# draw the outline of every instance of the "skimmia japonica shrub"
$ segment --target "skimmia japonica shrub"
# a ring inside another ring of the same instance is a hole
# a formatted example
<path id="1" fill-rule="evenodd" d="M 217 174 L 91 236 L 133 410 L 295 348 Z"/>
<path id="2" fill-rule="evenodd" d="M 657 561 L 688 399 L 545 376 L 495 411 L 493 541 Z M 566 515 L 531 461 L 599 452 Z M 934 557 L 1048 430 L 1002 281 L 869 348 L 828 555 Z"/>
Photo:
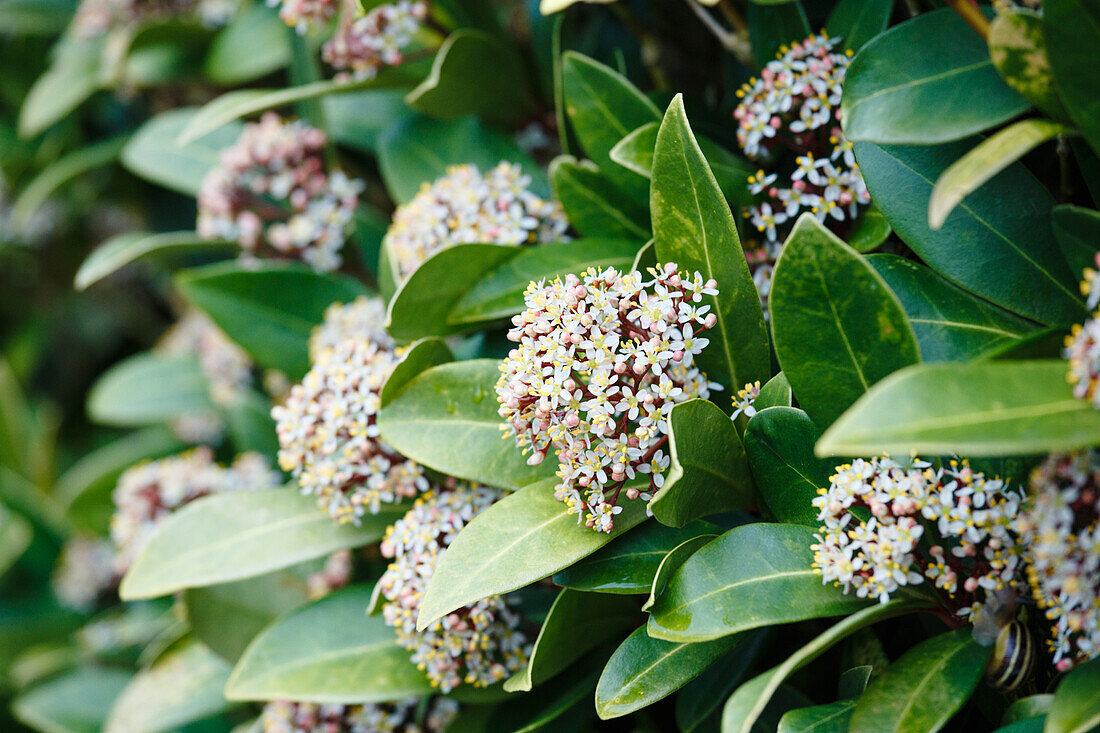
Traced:
<path id="1" fill-rule="evenodd" d="M 0 3 L 0 279 L 0 684 L 4 731 L 403 733 L 558 730 L 757 731 L 1088 731 L 1100 724 L 1100 132 L 1095 74 L 1100 12 L 1091 0 L 506 0 L 55 0 Z"/>

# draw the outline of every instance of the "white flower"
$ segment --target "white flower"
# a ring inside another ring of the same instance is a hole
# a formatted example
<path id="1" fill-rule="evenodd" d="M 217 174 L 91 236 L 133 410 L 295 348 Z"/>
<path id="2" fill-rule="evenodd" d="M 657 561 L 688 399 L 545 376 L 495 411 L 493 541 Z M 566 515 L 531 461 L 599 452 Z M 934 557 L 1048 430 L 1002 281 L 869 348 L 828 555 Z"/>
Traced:
<path id="1" fill-rule="evenodd" d="M 329 306 L 324 313 L 323 322 L 313 330 L 309 343 L 309 351 L 311 359 L 316 361 L 325 350 L 334 348 L 342 342 L 351 339 L 360 339 L 373 342 L 381 349 L 393 350 L 396 344 L 385 330 L 384 326 L 386 319 L 386 302 L 380 297 L 359 296 L 354 302 L 346 304 L 335 303 Z"/>
<path id="2" fill-rule="evenodd" d="M 427 14 L 427 3 L 423 0 L 398 0 L 398 2 L 376 6 L 364 15 L 339 27 L 336 33 L 322 48 L 322 56 L 326 63 L 339 71 L 336 78 L 361 80 L 374 78 L 383 67 L 400 64 L 403 59 L 402 51 L 411 44 Z"/>
<path id="3" fill-rule="evenodd" d="M 441 733 L 453 721 L 459 710 L 458 702 L 437 695 L 428 701 L 421 720 L 421 699 L 415 697 L 391 703 L 366 703 L 361 705 L 325 704 L 303 702 L 273 701 L 265 704 L 260 717 L 260 729 L 264 733 Z"/>

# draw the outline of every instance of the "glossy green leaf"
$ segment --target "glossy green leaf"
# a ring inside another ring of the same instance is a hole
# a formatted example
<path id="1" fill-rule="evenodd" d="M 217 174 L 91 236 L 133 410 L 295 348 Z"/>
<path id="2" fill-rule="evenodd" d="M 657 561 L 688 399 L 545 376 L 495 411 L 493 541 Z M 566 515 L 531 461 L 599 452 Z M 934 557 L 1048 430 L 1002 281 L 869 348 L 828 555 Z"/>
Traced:
<path id="1" fill-rule="evenodd" d="M 206 718 L 232 707 L 223 695 L 223 689 L 230 672 L 230 666 L 201 643 L 189 641 L 161 657 L 149 668 L 139 672 L 115 700 L 103 728 L 103 733 L 160 733 Z"/>
<path id="2" fill-rule="evenodd" d="M 637 629 L 620 645 L 604 668 L 597 686 L 595 698 L 596 710 L 601 719 L 609 719 L 623 716 L 659 701 L 688 683 L 734 646 L 748 643 L 752 635 L 734 635 L 711 641 L 698 643 L 665 641 L 649 637 L 643 625 Z"/>
<path id="3" fill-rule="evenodd" d="M 669 551 L 664 555 L 653 573 L 649 596 L 641 609 L 646 612 L 650 611 L 671 577 L 688 558 L 701 548 L 720 535 L 715 534 L 702 534 L 686 540 Z"/>
<path id="4" fill-rule="evenodd" d="M 725 704 L 722 717 L 722 733 L 748 733 L 754 729 L 754 725 L 767 708 L 774 695 L 781 690 L 781 686 L 794 672 L 818 658 L 841 640 L 861 629 L 880 621 L 910 612 L 920 606 L 919 602 L 896 598 L 885 604 L 877 604 L 863 608 L 840 621 L 799 649 L 781 664 L 741 685 Z"/>
<path id="5" fill-rule="evenodd" d="M 567 588 L 605 593 L 638 594 L 650 591 L 658 568 L 667 555 L 681 544 L 701 534 L 714 537 L 719 531 L 716 526 L 704 521 L 694 521 L 678 529 L 655 522 L 648 522 L 553 576 L 553 583 Z"/>
<path id="6" fill-rule="evenodd" d="M 598 650 L 576 664 L 570 671 L 576 670 L 576 674 L 569 673 L 560 675 L 530 692 L 520 695 L 512 695 L 510 700 L 492 710 L 483 728 L 476 733 L 494 733 L 498 731 L 513 731 L 517 733 L 531 733 L 542 730 L 572 730 L 578 728 L 590 717 L 591 697 L 599 676 L 602 650 Z M 457 718 L 451 729 L 468 733 Z M 547 727 L 553 721 L 556 727 Z"/>
<path id="7" fill-rule="evenodd" d="M 781 251 L 773 276 L 770 305 L 774 344 L 778 360 L 801 406 L 819 427 L 827 426 L 872 385 L 895 370 L 920 360 L 917 344 L 900 303 L 867 261 L 826 229 L 808 213 L 799 219 Z"/>
<path id="8" fill-rule="evenodd" d="M 465 28 L 453 32 L 439 49 L 427 78 L 407 95 L 406 100 L 410 107 L 433 117 L 457 117 L 472 115 L 497 122 L 511 122 L 529 110 L 530 102 L 523 73 L 523 62 L 513 48 L 498 38 L 480 30 Z"/>
<path id="9" fill-rule="evenodd" d="M 756 493 L 744 448 L 734 424 L 724 412 L 713 403 L 699 398 L 675 405 L 669 415 L 669 450 L 671 461 L 664 484 L 653 496 L 649 506 L 655 518 L 663 524 L 679 527 L 696 518 L 733 509 L 744 509 L 753 505 Z"/>
<path id="10" fill-rule="evenodd" d="M 852 733 L 895 731 L 911 731 L 915 733 L 935 733 L 963 706 L 981 679 L 992 649 L 978 644 L 973 638 L 971 629 L 965 627 L 928 640 L 911 649 L 885 669 L 883 673 L 872 681 L 857 703 L 849 729 Z"/>
<path id="11" fill-rule="evenodd" d="M 934 271 L 916 262 L 892 254 L 875 254 L 866 258 L 901 302 L 920 348 L 922 358 L 926 361 L 971 360 L 1009 347 L 1035 331 L 1035 325 L 962 290 Z"/>
<path id="12" fill-rule="evenodd" d="M 872 251 L 884 243 L 889 237 L 893 230 L 886 218 L 879 209 L 872 204 L 863 210 L 848 235 L 848 244 L 859 252 L 864 253 Z"/>
<path id="13" fill-rule="evenodd" d="M 1100 212 L 1093 210 L 1067 205 L 1054 207 L 1051 223 L 1055 237 L 1074 275 L 1081 276 L 1085 268 L 1097 268 L 1096 255 L 1100 250 Z"/>
<path id="14" fill-rule="evenodd" d="M 811 34 L 811 28 L 801 1 L 794 0 L 790 2 L 764 5 L 754 2 L 749 2 L 746 19 L 748 24 L 752 51 L 758 65 L 763 67 L 780 53 L 780 48 L 804 39 Z"/>
<path id="15" fill-rule="evenodd" d="M 850 720 L 856 704 L 854 700 L 844 700 L 838 702 L 797 709 L 785 713 L 781 719 L 777 733 L 847 733 Z"/>
<path id="16" fill-rule="evenodd" d="M 1042 15 L 1028 8 L 1016 7 L 1004 9 L 996 14 L 990 24 L 988 42 L 991 60 L 1006 83 L 1042 110 L 1059 120 L 1067 120 L 1068 116 L 1059 94 L 1048 56 L 1043 31 Z"/>
<path id="17" fill-rule="evenodd" d="M 286 24 L 278 17 L 278 12 L 271 7 L 259 4 L 246 4 L 226 27 L 219 32 L 212 41 L 204 63 L 204 71 L 211 80 L 220 85 L 232 86 L 261 77 L 286 66 L 291 57 L 290 38 Z"/>
<path id="18" fill-rule="evenodd" d="M 17 231 L 23 231 L 34 215 L 47 200 L 58 194 L 59 189 L 79 177 L 116 162 L 126 140 L 122 137 L 114 137 L 79 147 L 46 166 L 27 184 L 11 206 L 10 215 L 10 225 Z"/>
<path id="19" fill-rule="evenodd" d="M 12 702 L 12 711 L 16 717 L 30 727 L 48 733 L 96 733 L 100 730 L 114 700 L 128 684 L 133 674 L 127 671 L 113 668 L 80 667 L 36 687 L 21 695 Z"/>
<path id="20" fill-rule="evenodd" d="M 753 407 L 758 412 L 769 407 L 781 406 L 788 407 L 792 405 L 793 395 L 789 382 L 781 371 L 762 386 L 759 393 L 753 403 Z"/>
<path id="21" fill-rule="evenodd" d="M 39 134 L 71 113 L 92 95 L 100 87 L 100 69 L 103 44 L 97 40 L 68 39 L 59 45 L 56 57 L 46 72 L 39 77 L 27 93 L 19 111 L 18 128 L 20 136 L 28 138 Z"/>
<path id="22" fill-rule="evenodd" d="M 360 283 L 345 276 L 319 274 L 300 264 L 269 262 L 259 265 L 245 265 L 230 261 L 179 272 L 176 278 L 177 287 L 189 302 L 206 313 L 229 337 L 247 351 L 259 365 L 280 370 L 296 381 L 309 370 L 308 341 L 314 327 L 321 323 L 326 308 L 333 303 L 348 303 L 367 291 Z"/>
<path id="23" fill-rule="evenodd" d="M 920 15 L 893 28 L 866 44 L 850 65 L 845 76 L 841 113 L 845 135 L 851 140 L 889 144 L 935 144 L 959 139 L 1002 123 L 1026 111 L 1030 106 L 1028 101 L 1004 82 L 994 67 L 986 44 L 952 9 L 944 8 Z M 972 103 L 980 97 L 981 104 Z"/>
<path id="24" fill-rule="evenodd" d="M 132 136 L 123 150 L 121 160 L 125 167 L 139 177 L 187 195 L 195 196 L 206 173 L 217 164 L 219 151 L 235 142 L 243 128 L 241 123 L 231 123 L 198 137 L 184 145 L 177 142 L 180 134 L 196 116 L 198 108 L 181 108 L 164 112 L 148 120 Z"/>
<path id="25" fill-rule="evenodd" d="M 233 671 L 224 691 L 229 700 L 260 700 L 285 699 L 322 703 L 358 704 L 394 700 L 431 693 L 433 689 L 424 675 L 409 660 L 409 652 L 397 645 L 394 632 L 380 616 L 367 616 L 364 611 L 371 595 L 371 586 L 353 586 L 298 610 L 265 629 L 249 646 Z"/>
<path id="26" fill-rule="evenodd" d="M 54 36 L 64 31 L 71 19 L 75 4 L 69 0 L 3 0 L 0 4 L 0 23 L 11 36 Z"/>
<path id="27" fill-rule="evenodd" d="M 240 251 L 238 245 L 220 241 L 204 240 L 193 232 L 148 233 L 138 232 L 117 235 L 100 244 L 82 263 L 74 278 L 74 287 L 78 290 L 83 290 L 132 263 L 142 260 L 193 252 L 206 252 L 213 255 L 230 254 Z"/>
<path id="28" fill-rule="evenodd" d="M 803 410 L 789 407 L 776 407 L 762 410 L 749 420 L 744 437 L 745 450 L 762 499 L 774 516 L 781 522 L 818 527 L 817 512 L 810 503 L 820 489 L 827 487 L 836 461 L 816 458 L 813 447 L 821 433 Z"/>
<path id="29" fill-rule="evenodd" d="M 1014 455 L 1073 450 L 1100 443 L 1100 415 L 1087 400 L 1075 399 L 1066 380 L 1066 362 L 1058 360 L 926 364 L 912 367 L 889 377 L 866 394 L 826 431 L 815 448 L 817 455 L 868 456 L 882 453 L 977 456 Z"/>
<path id="30" fill-rule="evenodd" d="M 0 504 L 0 578 L 16 563 L 30 545 L 33 535 L 32 525 L 26 519 Z"/>
<path id="31" fill-rule="evenodd" d="M 928 202 L 934 183 L 949 166 L 975 146 L 976 138 L 939 146 L 903 147 L 856 143 L 855 153 L 871 195 L 898 235 L 932 268 L 968 291 L 1016 313 L 1049 325 L 1074 322 L 1084 315 L 1074 279 L 1054 243 L 1049 223 L 1053 202 L 1049 193 L 1021 164 L 1013 164 L 982 186 L 954 209 L 940 230 L 932 230 L 927 223 Z"/>
<path id="32" fill-rule="evenodd" d="M 1044 728 L 1044 733 L 1086 733 L 1094 730 L 1100 723 L 1100 661 L 1095 659 L 1080 665 L 1071 671 L 1057 687 Z"/>
<path id="33" fill-rule="evenodd" d="M 606 175 L 589 161 L 578 161 L 570 156 L 556 157 L 550 167 L 550 178 L 555 197 L 559 200 L 571 225 L 585 237 L 606 237 L 632 239 L 642 241 L 649 239 L 649 217 L 643 205 L 627 196 L 614 186 Z"/>
<path id="34" fill-rule="evenodd" d="M 596 532 L 577 522 L 577 515 L 569 514 L 564 503 L 554 498 L 553 493 L 556 478 L 550 477 L 505 497 L 475 517 L 456 537 L 439 560 L 421 605 L 418 624 L 421 629 L 454 610 L 482 598 L 515 590 L 553 574 L 592 554 L 645 519 L 644 504 L 639 501 L 627 501 L 622 513 L 616 516 L 614 532 Z"/>
<path id="35" fill-rule="evenodd" d="M 675 704 L 675 717 L 677 726 L 682 733 L 690 733 L 709 720 L 712 729 L 718 726 L 714 714 L 753 666 L 772 638 L 771 629 L 765 628 L 745 633 L 735 638 L 747 637 L 747 641 L 740 643 L 705 670 L 678 693 Z"/>
<path id="36" fill-rule="evenodd" d="M 491 358 L 438 365 L 424 371 L 409 382 L 379 413 L 378 422 L 384 439 L 403 455 L 444 474 L 506 488 L 518 488 L 552 475 L 556 469 L 555 461 L 549 459 L 536 467 L 528 466 L 524 456 L 511 439 L 504 441 L 494 388 L 499 375 L 498 362 Z"/>
<path id="37" fill-rule="evenodd" d="M 1001 724 L 1008 725 L 1046 714 L 1050 711 L 1054 698 L 1054 694 L 1036 694 L 1021 698 L 1012 702 L 1005 711 Z"/>
<path id="38" fill-rule="evenodd" d="M 473 163 L 484 173 L 502 161 L 518 164 L 531 179 L 531 190 L 543 197 L 549 196 L 550 188 L 546 176 L 538 165 L 505 133 L 482 126 L 474 117 L 455 120 L 437 120 L 414 114 L 389 127 L 380 137 L 378 143 L 378 161 L 382 177 L 388 191 L 397 203 L 406 203 L 418 193 L 423 183 L 430 183 L 444 175 L 450 166 Z"/>
<path id="39" fill-rule="evenodd" d="M 147 352 L 119 362 L 101 375 L 90 391 L 87 403 L 88 416 L 101 424 L 126 426 L 145 425 L 167 421 L 185 414 L 214 409 L 206 381 L 195 358 L 171 356 Z"/>
<path id="40" fill-rule="evenodd" d="M 586 653 L 603 643 L 621 638 L 636 624 L 640 616 L 635 600 L 628 597 L 579 591 L 567 588 L 561 591 L 551 608 L 532 648 L 528 664 L 504 683 L 504 690 L 511 692 L 526 692 L 552 678 Z"/>
<path id="41" fill-rule="evenodd" d="M 408 108 L 404 101 L 405 94 L 400 90 L 365 90 L 358 92 L 326 97 L 322 100 L 322 104 L 327 131 L 335 142 L 373 154 L 377 152 L 379 140 L 383 132 L 408 114 Z"/>
<path id="42" fill-rule="evenodd" d="M 655 150 L 651 199 L 655 248 L 659 261 L 677 263 L 681 271 L 701 273 L 704 280 L 712 278 L 717 281 L 718 296 L 703 296 L 703 301 L 717 317 L 716 327 L 706 334 L 711 343 L 697 358 L 698 365 L 714 381 L 733 391 L 748 382 L 767 379 L 770 375 L 770 354 L 760 301 L 745 260 L 732 214 L 689 126 L 681 97 L 677 96 L 671 104 L 659 130 Z"/>
<path id="43" fill-rule="evenodd" d="M 840 0 L 833 9 L 826 25 L 827 34 L 831 37 L 840 37 L 842 46 L 853 51 L 858 50 L 885 30 L 893 8 L 894 0 Z"/>
<path id="44" fill-rule="evenodd" d="M 1016 161 L 1041 144 L 1070 131 L 1059 123 L 1038 119 L 1029 119 L 1014 123 L 984 140 L 945 170 L 937 180 L 930 196 L 928 218 L 930 227 L 934 230 L 940 229 L 951 211 L 967 196 Z"/>
<path id="45" fill-rule="evenodd" d="M 705 546 L 688 559 L 671 578 L 653 606 L 648 628 L 650 636 L 673 641 L 704 641 L 763 626 L 844 614 L 866 605 L 865 601 L 822 584 L 820 575 L 813 571 L 813 530 L 807 527 L 758 523 L 735 528 Z"/>
<path id="46" fill-rule="evenodd" d="M 189 587 L 199 587 L 257 576 L 344 549 L 361 546 L 380 539 L 387 526 L 405 512 L 400 506 L 387 507 L 380 514 L 364 516 L 360 525 L 337 523 L 316 504 L 316 497 L 303 495 L 290 487 L 258 491 L 235 492 L 207 497 L 191 503 L 164 521 L 138 555 L 121 584 L 120 595 L 127 600 L 158 597 Z"/>
<path id="47" fill-rule="evenodd" d="M 451 350 L 443 340 L 435 338 L 426 338 L 417 341 L 407 347 L 400 360 L 391 372 L 380 392 L 381 406 L 385 406 L 415 377 L 429 368 L 453 361 L 454 356 Z"/>
<path id="48" fill-rule="evenodd" d="M 276 455 L 279 449 L 276 425 L 271 415 L 271 402 L 269 398 L 254 391 L 248 390 L 236 396 L 226 405 L 223 413 L 234 448 L 238 453 L 252 451 L 271 456 Z"/>
<path id="49" fill-rule="evenodd" d="M 1100 40 L 1100 4 L 1095 0 L 1053 0 L 1043 5 L 1042 29 L 1049 60 L 1060 97 L 1071 118 L 1095 152 L 1100 152 L 1100 83 L 1095 74 L 1095 52 Z"/>

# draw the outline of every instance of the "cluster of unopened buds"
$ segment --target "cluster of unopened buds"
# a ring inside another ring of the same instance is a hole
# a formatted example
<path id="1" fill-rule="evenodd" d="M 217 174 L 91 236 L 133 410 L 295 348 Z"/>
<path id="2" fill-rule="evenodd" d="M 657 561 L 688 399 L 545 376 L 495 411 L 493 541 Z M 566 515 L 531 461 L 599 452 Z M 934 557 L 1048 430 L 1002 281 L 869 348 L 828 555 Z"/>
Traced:
<path id="1" fill-rule="evenodd" d="M 1005 481 L 973 471 L 967 462 L 951 461 L 939 470 L 916 458 L 906 464 L 884 457 L 839 465 L 828 489 L 821 489 L 813 504 L 823 525 L 816 537 L 814 567 L 826 584 L 833 583 L 859 596 L 885 602 L 902 587 L 931 582 L 947 608 L 967 617 L 980 607 L 985 595 L 1021 586 L 1021 546 L 1012 528 L 1024 500 L 1023 494 L 1006 486 Z M 860 508 L 869 513 L 866 520 L 860 518 Z"/>
<path id="2" fill-rule="evenodd" d="M 98 604 L 116 585 L 118 578 L 115 572 L 113 545 L 107 539 L 86 535 L 76 535 L 66 542 L 59 557 L 51 582 L 56 597 L 63 606 L 79 612 L 88 612 L 94 610 Z"/>
<path id="3" fill-rule="evenodd" d="M 115 550 L 115 571 L 121 576 L 125 573 L 162 520 L 182 506 L 207 495 L 238 491 L 247 491 L 273 488 L 281 482 L 279 474 L 271 469 L 266 458 L 258 453 L 246 453 L 239 455 L 230 467 L 223 467 L 215 462 L 210 448 L 201 447 L 179 455 L 142 463 L 127 470 L 120 477 L 112 496 L 115 506 L 110 528 Z"/>
<path id="4" fill-rule="evenodd" d="M 457 244 L 480 243 L 516 246 L 565 241 L 568 224 L 559 203 L 541 198 L 530 189 L 531 180 L 516 163 L 502 162 L 484 174 L 473 164 L 450 167 L 446 174 L 431 184 L 425 183 L 413 199 L 397 208 L 383 243 L 402 278 L 407 277 L 423 262 L 442 250 Z"/>
<path id="5" fill-rule="evenodd" d="M 267 112 L 258 123 L 248 123 L 237 142 L 220 152 L 219 163 L 205 175 L 199 191 L 197 231 L 201 237 L 236 241 L 249 254 L 302 260 L 319 272 L 335 270 L 341 263 L 340 251 L 345 243 L 364 184 L 339 170 L 326 172 L 324 149 L 326 141 L 325 133 L 300 121 L 285 122 L 275 112 Z"/>
<path id="6" fill-rule="evenodd" d="M 279 16 L 287 25 L 293 27 L 300 34 L 304 34 L 312 27 L 321 27 L 336 17 L 341 4 L 341 0 L 266 0 L 268 6 L 279 8 Z"/>
<path id="7" fill-rule="evenodd" d="M 870 203 L 870 197 L 854 157 L 851 143 L 843 137 L 838 119 L 843 80 L 851 55 L 834 51 L 839 40 L 815 34 L 782 50 L 763 70 L 736 93 L 741 100 L 733 115 L 738 121 L 737 139 L 747 157 L 773 169 L 770 173 L 762 169 L 748 179 L 749 189 L 759 200 L 744 213 L 764 239 L 762 248 L 746 252 L 758 289 L 765 298 L 770 287 L 770 275 L 780 247 L 785 223 L 794 221 L 803 212 L 811 212 L 820 222 L 841 222 L 854 220 L 860 207 Z M 795 155 L 794 170 L 789 173 L 774 172 L 785 150 Z"/>
<path id="8" fill-rule="evenodd" d="M 399 361 L 388 335 L 382 341 L 372 339 L 375 329 L 360 319 L 382 312 L 378 303 L 369 302 L 328 309 L 326 321 L 315 333 L 315 355 L 313 365 L 300 384 L 293 386 L 284 404 L 275 406 L 272 411 L 280 447 L 278 458 L 281 467 L 295 476 L 303 493 L 316 495 L 321 506 L 338 521 L 358 523 L 365 513 L 377 514 L 383 504 L 394 504 L 427 490 L 430 486 L 421 466 L 401 456 L 381 438 L 376 421 L 381 404 L 381 388 Z M 356 328 L 359 322 L 365 327 L 361 335 L 350 334 L 330 347 L 322 345 L 345 328 Z"/>
<path id="9" fill-rule="evenodd" d="M 1070 454 L 1052 454 L 1032 473 L 1030 506 L 1016 520 L 1016 529 L 1027 546 L 1027 574 L 1034 598 L 1052 625 L 1051 648 L 1056 669 L 1065 670 L 1078 662 L 1100 657 L 1100 451 L 1092 449 Z"/>
<path id="10" fill-rule="evenodd" d="M 81 0 L 73 19 L 71 33 L 80 38 L 94 38 L 122 26 L 186 16 L 197 17 L 207 26 L 212 27 L 223 25 L 231 19 L 237 5 L 236 0 Z"/>
<path id="11" fill-rule="evenodd" d="M 334 36 L 322 46 L 322 56 L 325 62 L 337 71 L 336 79 L 347 79 L 362 80 L 374 78 L 380 70 L 386 67 L 399 65 L 404 59 L 404 49 L 411 44 L 427 15 L 427 3 L 423 0 L 399 0 L 395 3 L 379 5 L 360 17 L 341 24 Z"/>
<path id="12" fill-rule="evenodd" d="M 271 701 L 264 706 L 260 720 L 260 729 L 265 733 L 442 733 L 458 714 L 458 705 L 455 701 L 438 696 L 430 699 L 422 717 L 422 723 L 417 721 L 422 699 L 411 698 L 391 703 L 368 703 L 360 705 L 325 704 L 282 701 Z"/>
<path id="13" fill-rule="evenodd" d="M 1094 407 L 1100 408 L 1100 390 L 1097 385 L 1100 381 L 1100 311 L 1096 310 L 1100 302 L 1100 278 L 1094 269 L 1086 267 L 1081 285 L 1081 292 L 1086 298 L 1086 306 L 1092 313 L 1091 317 L 1082 325 L 1075 324 L 1065 340 L 1064 357 L 1068 360 L 1069 368 L 1067 379 L 1073 386 L 1073 393 L 1077 398 L 1090 400 Z M 1100 252 L 1095 259 L 1098 268 L 1100 268 Z"/>
<path id="14" fill-rule="evenodd" d="M 382 545 L 382 555 L 393 560 L 378 583 L 385 602 L 381 609 L 386 623 L 395 627 L 399 644 L 412 652 L 412 661 L 425 672 L 431 683 L 446 693 L 462 683 L 483 687 L 503 680 L 526 664 L 530 651 L 527 637 L 519 628 L 520 618 L 508 596 L 492 596 L 456 610 L 417 632 L 416 623 L 423 596 L 440 557 L 460 530 L 478 514 L 500 498 L 500 491 L 490 488 L 457 484 L 449 479 L 448 486 L 421 496 L 404 518 L 388 529 Z"/>
<path id="15" fill-rule="evenodd" d="M 518 344 L 503 362 L 496 387 L 505 434 L 512 434 L 532 465 L 538 465 L 553 450 L 559 463 L 556 496 L 592 530 L 611 532 L 616 514 L 621 513 L 620 494 L 649 501 L 662 484 L 670 462 L 668 447 L 668 416 L 673 406 L 692 398 L 707 398 L 718 385 L 710 383 L 694 362 L 710 341 L 702 335 L 717 323 L 702 297 L 717 295 L 716 282 L 695 273 L 680 272 L 673 262 L 650 270 L 649 280 L 642 273 L 590 268 L 583 275 L 530 283 L 525 293 L 526 310 L 513 318 L 508 338 Z M 648 477 L 641 487 L 626 484 L 641 480 L 640 473 Z"/>
<path id="16" fill-rule="evenodd" d="M 381 349 L 393 350 L 396 344 L 384 328 L 386 317 L 386 303 L 382 298 L 363 295 L 348 304 L 335 303 L 329 306 L 324 314 L 322 323 L 313 329 L 309 342 L 309 352 L 312 360 L 317 360 L 326 350 L 334 348 L 344 341 L 351 339 L 367 340 L 377 345 Z"/>

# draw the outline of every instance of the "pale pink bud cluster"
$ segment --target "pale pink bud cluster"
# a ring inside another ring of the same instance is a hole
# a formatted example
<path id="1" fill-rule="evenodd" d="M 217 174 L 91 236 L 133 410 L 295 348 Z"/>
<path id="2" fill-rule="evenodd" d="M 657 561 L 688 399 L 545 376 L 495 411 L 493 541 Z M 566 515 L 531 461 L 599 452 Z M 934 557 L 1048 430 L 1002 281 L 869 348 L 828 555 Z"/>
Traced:
<path id="1" fill-rule="evenodd" d="M 213 28 L 229 22 L 236 9 L 236 1 L 227 7 L 228 0 L 82 0 L 78 6 L 70 28 L 70 33 L 81 38 L 94 38 L 120 27 L 181 17 L 197 17 L 206 25 Z"/>
<path id="2" fill-rule="evenodd" d="M 556 497 L 592 529 L 609 533 L 621 508 L 619 494 L 648 501 L 661 486 L 670 463 L 668 448 L 668 416 L 674 405 L 695 397 L 706 398 L 717 388 L 695 365 L 695 358 L 710 341 L 701 335 L 716 324 L 716 317 L 703 302 L 703 295 L 717 296 L 716 282 L 695 273 L 680 272 L 673 262 L 651 270 L 649 281 L 640 272 L 588 269 L 583 275 L 530 283 L 525 293 L 526 310 L 513 318 L 508 338 L 518 344 L 503 362 L 496 390 L 506 433 L 511 433 L 535 466 L 552 450 L 559 464 Z"/>
<path id="3" fill-rule="evenodd" d="M 238 141 L 221 152 L 218 164 L 205 175 L 199 193 L 197 231 L 201 237 L 236 241 L 249 254 L 302 260 L 319 272 L 335 270 L 341 263 L 340 251 L 345 243 L 364 184 L 339 170 L 327 172 L 324 153 L 326 133 L 300 121 L 284 122 L 275 112 L 267 112 L 259 122 L 247 124 Z"/>
<path id="4" fill-rule="evenodd" d="M 293 27 L 300 34 L 304 34 L 312 27 L 323 26 L 335 17 L 340 7 L 340 0 L 266 0 L 268 7 L 279 7 L 279 16 L 287 25 Z"/>
<path id="5" fill-rule="evenodd" d="M 315 361 L 319 359 L 322 353 L 337 346 L 342 342 L 351 339 L 358 339 L 371 341 L 383 350 L 393 350 L 396 344 L 384 328 L 386 320 L 386 302 L 380 297 L 360 296 L 350 303 L 345 304 L 335 303 L 329 306 L 324 314 L 322 323 L 313 329 L 309 342 L 309 351 L 311 359 Z"/>
<path id="6" fill-rule="evenodd" d="M 392 703 L 368 703 L 360 705 L 325 704 L 282 701 L 269 702 L 264 706 L 260 719 L 260 729 L 265 733 L 442 733 L 458 714 L 458 705 L 455 701 L 437 696 L 429 701 L 423 715 L 423 722 L 418 722 L 421 698 L 410 698 Z"/>
<path id="7" fill-rule="evenodd" d="M 411 44 L 427 14 L 427 2 L 423 0 L 399 0 L 395 3 L 377 6 L 361 17 L 340 26 L 335 34 L 322 48 L 322 59 L 338 72 L 335 78 L 360 80 L 373 79 L 382 68 L 401 64 L 404 59 L 404 49 Z"/>

